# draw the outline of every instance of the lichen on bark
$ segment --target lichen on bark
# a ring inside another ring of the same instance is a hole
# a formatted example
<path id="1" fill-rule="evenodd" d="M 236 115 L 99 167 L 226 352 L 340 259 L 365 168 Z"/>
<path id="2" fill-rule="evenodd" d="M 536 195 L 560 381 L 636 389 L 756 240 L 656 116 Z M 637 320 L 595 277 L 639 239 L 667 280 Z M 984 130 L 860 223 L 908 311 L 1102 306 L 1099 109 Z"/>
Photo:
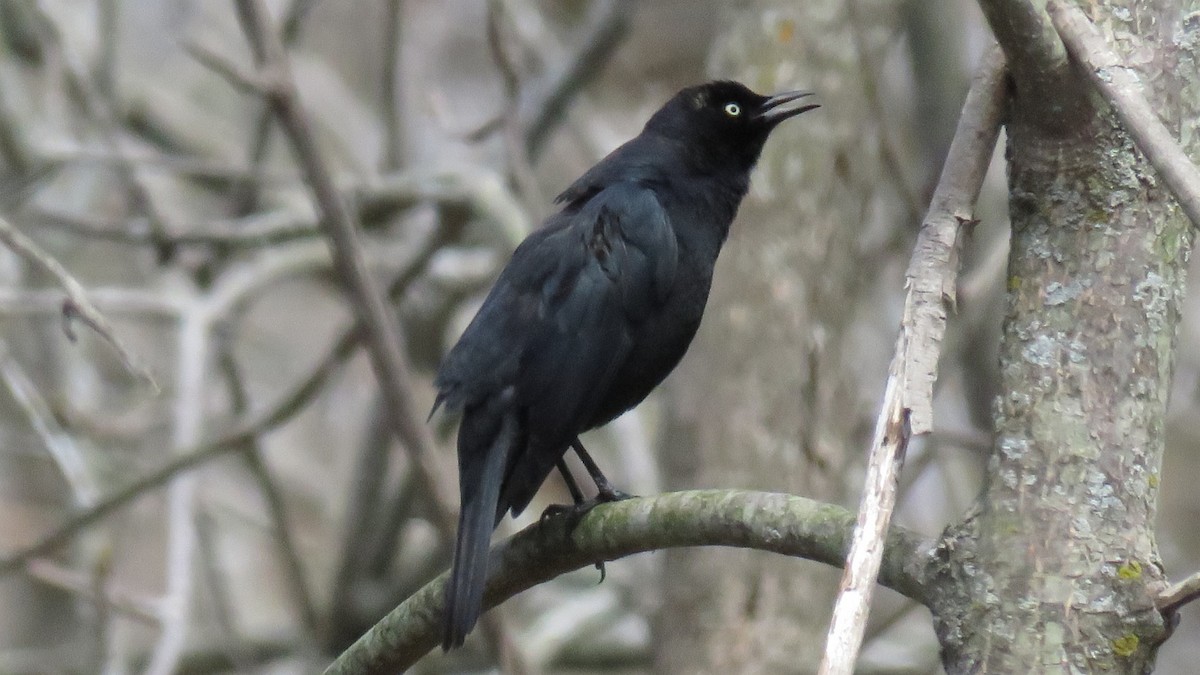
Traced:
<path id="1" fill-rule="evenodd" d="M 1165 582 L 1154 538 L 1155 513 L 1164 440 L 1164 425 L 1187 262 L 1193 239 L 1192 228 L 1107 106 L 1094 98 L 1092 112 L 1067 136 L 1025 113 L 1019 96 L 1013 100 L 1008 146 L 1012 238 L 1008 274 L 1008 306 L 1001 347 L 1002 388 L 995 407 L 996 445 L 988 466 L 985 490 L 972 516 L 946 533 L 937 563 L 933 610 L 948 672 L 1147 672 L 1168 629 L 1153 600 Z M 1178 6 L 1159 2 L 1155 21 L 1149 21 L 1150 3 L 1109 3 L 1095 15 L 1116 47 L 1138 52 L 1130 64 L 1157 88 L 1154 95 L 1168 124 L 1179 120 L 1179 83 L 1164 63 L 1169 51 L 1162 25 L 1179 26 Z"/>

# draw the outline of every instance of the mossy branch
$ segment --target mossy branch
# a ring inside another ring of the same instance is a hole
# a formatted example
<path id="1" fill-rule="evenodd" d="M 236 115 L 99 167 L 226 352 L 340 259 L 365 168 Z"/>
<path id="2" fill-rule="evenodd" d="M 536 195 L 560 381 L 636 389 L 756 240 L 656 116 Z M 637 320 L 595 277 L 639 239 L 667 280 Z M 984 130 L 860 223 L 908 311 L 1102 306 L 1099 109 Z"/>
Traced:
<path id="1" fill-rule="evenodd" d="M 526 528 L 491 551 L 489 580 L 484 607 L 491 608 L 522 591 L 560 575 L 600 561 L 613 560 L 640 552 L 687 546 L 725 546 L 770 551 L 840 566 L 845 558 L 856 516 L 845 508 L 791 495 L 737 490 L 708 490 L 669 493 L 596 506 L 572 530 L 569 516 L 553 516 Z M 362 636 L 326 670 L 326 675 L 402 672 L 437 645 L 440 632 L 446 575 L 440 576 L 415 593 Z M 926 539 L 902 528 L 892 528 L 886 542 L 879 583 L 921 602 L 924 597 L 923 562 L 932 546 Z"/>

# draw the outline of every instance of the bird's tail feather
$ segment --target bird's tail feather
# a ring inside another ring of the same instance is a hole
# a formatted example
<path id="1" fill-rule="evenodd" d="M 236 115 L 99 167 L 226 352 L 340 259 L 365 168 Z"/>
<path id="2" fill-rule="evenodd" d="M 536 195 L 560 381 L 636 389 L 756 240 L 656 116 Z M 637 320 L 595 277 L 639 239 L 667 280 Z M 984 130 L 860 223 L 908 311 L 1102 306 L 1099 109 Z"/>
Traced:
<path id="1" fill-rule="evenodd" d="M 508 455 L 515 438 L 515 423 L 510 414 L 501 413 L 500 425 L 485 424 L 481 425 L 498 430 L 490 440 L 484 440 L 486 450 L 480 455 L 478 448 L 463 448 L 463 444 L 483 440 L 466 426 L 475 426 L 474 421 L 464 418 L 459 437 L 460 482 L 462 503 L 451 575 L 446 590 L 442 646 L 443 650 L 461 646 L 482 612 L 483 594 L 487 579 L 489 543 L 495 524 L 495 516 Z"/>

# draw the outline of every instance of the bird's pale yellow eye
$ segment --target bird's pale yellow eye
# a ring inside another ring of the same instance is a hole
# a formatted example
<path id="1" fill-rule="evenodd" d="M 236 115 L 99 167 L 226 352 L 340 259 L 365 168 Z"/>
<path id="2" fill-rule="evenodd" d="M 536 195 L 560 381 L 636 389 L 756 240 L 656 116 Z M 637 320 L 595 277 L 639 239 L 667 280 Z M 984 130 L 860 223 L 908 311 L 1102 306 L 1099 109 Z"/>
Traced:
<path id="1" fill-rule="evenodd" d="M 741 112 L 741 108 L 738 104 L 733 102 L 728 102 L 724 107 L 724 112 L 730 117 L 736 117 L 740 116 Z"/>

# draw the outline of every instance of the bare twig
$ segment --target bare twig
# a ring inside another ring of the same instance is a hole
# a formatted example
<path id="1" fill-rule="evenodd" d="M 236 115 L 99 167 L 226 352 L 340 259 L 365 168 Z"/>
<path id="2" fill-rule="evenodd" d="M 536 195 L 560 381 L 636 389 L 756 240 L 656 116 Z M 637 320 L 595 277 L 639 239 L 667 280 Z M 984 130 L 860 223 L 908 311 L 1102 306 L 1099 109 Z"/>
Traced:
<path id="1" fill-rule="evenodd" d="M 444 536 L 452 538 L 456 524 L 454 492 L 443 474 L 430 432 L 416 412 L 407 364 L 395 318 L 365 267 L 354 221 L 335 185 L 313 135 L 307 115 L 300 104 L 287 55 L 259 0 L 237 0 L 236 4 L 248 39 L 264 72 L 273 74 L 274 84 L 264 93 L 283 126 L 319 208 L 334 257 L 335 268 L 355 303 L 356 312 L 365 329 L 373 365 L 383 394 L 394 414 L 390 416 L 398 436 L 402 439 L 430 488 L 437 523 Z"/>
<path id="2" fill-rule="evenodd" d="M 182 303 L 174 296 L 140 288 L 124 287 L 97 287 L 88 292 L 89 297 L 109 315 L 134 316 L 145 318 L 174 320 L 183 310 Z M 62 293 L 55 289 L 45 288 L 29 289 L 0 287 L 0 312 L 9 315 L 29 314 L 36 315 L 48 315 L 61 313 Z"/>
<path id="3" fill-rule="evenodd" d="M 271 132 L 274 122 L 274 113 L 269 105 L 264 103 L 255 120 L 251 139 L 248 145 L 251 149 L 249 159 L 256 175 L 262 173 L 270 147 Z M 291 45 L 299 36 L 309 12 L 316 5 L 316 0 L 292 0 L 286 8 L 281 22 L 280 39 L 285 46 Z M 240 183 L 234 191 L 231 212 L 236 216 L 249 214 L 256 209 L 260 191 L 261 181 L 247 180 Z"/>
<path id="4" fill-rule="evenodd" d="M 973 211 L 996 144 L 1003 104 L 1004 62 L 1000 53 L 994 48 L 986 57 L 968 95 L 945 164 L 916 244 L 913 257 L 906 275 L 907 296 L 903 318 L 900 359 L 905 366 L 902 394 L 906 408 L 911 410 L 913 433 L 924 434 L 932 431 L 932 399 L 941 342 L 944 335 L 948 310 L 956 307 L 956 281 L 959 267 L 958 244 L 961 230 L 974 222 Z"/>
<path id="5" fill-rule="evenodd" d="M 14 399 L 25 413 L 31 426 L 38 435 L 69 486 L 76 506 L 82 508 L 90 507 L 98 499 L 99 489 L 89 467 L 87 459 L 79 446 L 58 421 L 50 406 L 21 366 L 11 355 L 5 342 L 0 341 L 0 378 Z"/>
<path id="6" fill-rule="evenodd" d="M 365 334 L 371 360 L 382 395 L 391 413 L 388 417 L 428 490 L 435 525 L 445 542 L 453 539 L 457 518 L 455 491 L 445 476 L 429 430 L 416 410 L 408 367 L 395 317 L 365 267 L 356 225 L 319 149 L 307 115 L 300 102 L 285 46 L 269 24 L 269 18 L 260 0 L 235 0 L 239 19 L 260 71 L 268 74 L 274 82 L 263 93 L 282 126 L 298 162 L 313 193 L 333 255 L 335 269 L 355 305 L 356 314 Z M 500 622 L 492 617 L 483 624 L 503 661 L 514 663 L 520 660 Z"/>
<path id="7" fill-rule="evenodd" d="M 915 224 L 921 217 L 921 203 L 916 191 L 909 183 L 907 176 L 910 172 L 907 168 L 908 164 L 901 160 L 899 151 L 891 134 L 889 122 L 879 93 L 880 59 L 876 58 L 867 42 L 866 30 L 860 17 L 859 0 L 847 0 L 846 5 L 850 26 L 856 48 L 860 79 L 865 100 L 878 130 L 880 154 L 886 173 L 907 210 L 911 222 Z"/>
<path id="8" fill-rule="evenodd" d="M 264 184 L 295 184 L 300 178 L 294 174 L 282 171 L 262 172 L 255 173 L 250 166 L 223 159 L 175 153 L 168 150 L 151 151 L 131 149 L 123 155 L 119 155 L 108 149 L 74 141 L 55 139 L 38 148 L 38 158 L 43 166 L 54 169 L 70 164 L 106 165 L 128 163 L 140 168 L 151 167 L 187 176 L 215 182 L 231 182 L 237 180 L 256 180 Z"/>
<path id="9" fill-rule="evenodd" d="M 0 560 L 0 576 L 11 572 L 32 558 L 44 555 L 70 539 L 79 532 L 107 517 L 120 508 L 154 490 L 162 487 L 183 473 L 241 449 L 246 442 L 278 426 L 289 419 L 312 398 L 329 376 L 330 372 L 340 361 L 328 360 L 322 363 L 326 368 L 318 368 L 267 411 L 241 424 L 210 442 L 202 444 L 178 456 L 158 469 L 134 481 L 116 492 L 99 500 L 92 508 L 73 517 L 35 543 L 11 553 Z M 355 340 L 346 340 L 335 346 L 348 352 L 352 350 Z"/>
<path id="10" fill-rule="evenodd" d="M 645 551 L 688 546 L 724 546 L 759 549 L 833 564 L 841 562 L 849 541 L 854 515 L 846 509 L 791 495 L 734 490 L 709 490 L 670 493 L 597 506 L 576 523 L 570 518 L 549 518 L 525 529 L 491 550 L 484 606 L 488 609 L 535 585 L 598 561 L 615 559 Z M 446 573 L 406 600 L 349 648 L 326 671 L 326 675 L 402 672 L 438 643 Z M 915 533 L 896 527 L 888 536 L 880 582 L 908 596 L 923 601 L 925 590 L 921 561 L 931 545 Z"/>
<path id="11" fill-rule="evenodd" d="M 90 576 L 68 568 L 63 567 L 52 561 L 40 558 L 28 561 L 26 572 L 33 578 L 42 583 L 69 591 L 94 603 L 104 603 L 117 612 L 133 618 L 143 623 L 155 626 L 159 624 L 161 612 L 159 605 L 155 600 L 124 589 L 110 587 L 101 589 L 102 595 L 97 592 L 96 584 Z"/>
<path id="12" fill-rule="evenodd" d="M 400 97 L 403 93 L 400 88 L 401 26 L 401 19 L 403 8 L 403 0 L 385 0 L 383 65 L 381 71 L 381 113 L 385 135 L 385 144 L 383 166 L 386 171 L 396 170 L 403 164 L 404 142 L 399 111 L 401 102 Z"/>
<path id="13" fill-rule="evenodd" d="M 274 85 L 271 75 L 249 70 L 243 67 L 218 48 L 210 47 L 201 43 L 188 41 L 183 46 L 185 52 L 194 58 L 197 62 L 240 90 L 244 93 L 256 95 Z"/>
<path id="14" fill-rule="evenodd" d="M 271 142 L 271 131 L 275 124 L 275 114 L 270 105 L 264 102 L 262 109 L 258 110 L 250 140 L 247 144 L 250 149 L 250 161 L 254 174 L 262 174 Z M 309 12 L 317 5 L 316 0 L 292 0 L 284 11 L 280 30 L 281 34 L 280 39 L 286 47 L 291 45 L 299 36 Z M 261 180 L 243 180 L 233 192 L 232 209 L 233 215 L 246 215 L 257 209 Z"/>
<path id="15" fill-rule="evenodd" d="M 119 0 L 103 0 L 99 3 L 98 19 L 97 24 L 100 47 L 94 71 L 97 89 L 102 92 L 106 92 L 110 103 L 116 98 L 118 41 L 119 37 L 118 31 L 119 25 L 118 19 L 120 13 Z"/>
<path id="16" fill-rule="evenodd" d="M 14 252 L 35 266 L 52 276 L 65 291 L 67 298 L 63 301 L 64 329 L 68 337 L 74 341 L 75 337 L 69 321 L 77 317 L 94 330 L 113 347 L 126 369 L 151 386 L 157 394 L 160 388 L 148 368 L 140 363 L 116 335 L 112 325 L 90 300 L 85 289 L 58 261 L 29 238 L 17 230 L 0 216 L 0 240 Z"/>
<path id="17" fill-rule="evenodd" d="M 316 606 L 309 588 L 302 559 L 289 526 L 282 491 L 272 476 L 263 456 L 263 449 L 258 438 L 244 445 L 242 456 L 263 497 L 271 523 L 272 536 L 286 575 L 286 581 L 290 589 L 302 623 L 309 636 L 316 636 L 318 627 Z M 232 402 L 232 412 L 238 416 L 245 415 L 248 407 L 248 397 L 236 358 L 227 339 L 221 339 L 218 343 L 218 362 L 226 380 Z M 226 337 L 223 331 L 217 331 L 222 338 Z"/>
<path id="18" fill-rule="evenodd" d="M 148 675 L 169 675 L 174 672 L 184 650 L 189 630 L 193 597 L 194 563 L 197 538 L 195 527 L 195 494 L 197 480 L 195 474 L 183 474 L 169 485 L 166 502 L 167 541 L 164 554 L 165 584 L 161 629 L 145 671 Z M 207 314 L 202 310 L 194 310 L 182 315 L 178 335 L 175 397 L 172 415 L 172 445 L 175 453 L 184 452 L 198 444 L 202 437 L 210 354 L 210 326 Z"/>
<path id="19" fill-rule="evenodd" d="M 1156 605 L 1162 613 L 1169 614 L 1179 610 L 1183 606 L 1200 598 L 1200 571 L 1171 586 L 1160 594 L 1156 599 Z"/>
<path id="20" fill-rule="evenodd" d="M 252 661 L 246 653 L 246 645 L 240 638 L 231 590 L 220 564 L 215 519 L 207 509 L 202 508 L 197 514 L 195 525 L 199 540 L 198 551 L 201 571 L 208 588 L 209 603 L 216 623 L 220 629 L 228 658 L 237 672 L 248 672 L 252 670 Z"/>
<path id="21" fill-rule="evenodd" d="M 343 557 L 331 596 L 330 623 L 336 623 L 335 614 L 345 615 L 349 598 L 345 597 L 357 575 L 380 576 L 397 553 L 400 533 L 413 503 L 421 493 L 418 475 L 411 466 L 405 467 L 403 476 L 390 490 L 391 497 L 385 505 L 380 498 L 381 485 L 372 481 L 371 472 L 378 471 L 378 466 L 389 446 L 384 438 L 376 438 L 379 433 L 388 433 L 387 407 L 380 403 L 376 417 L 370 422 L 371 436 L 365 441 L 346 517 L 347 527 L 343 547 Z M 389 286 L 388 293 L 393 302 L 398 302 L 406 289 L 427 266 L 434 254 L 448 241 L 458 236 L 462 222 L 449 214 L 439 214 L 437 226 L 433 234 L 418 251 L 405 271 L 397 275 Z M 368 534 L 375 536 L 373 542 L 367 539 Z M 406 597 L 409 593 L 401 593 L 398 598 Z M 414 577 L 425 580 L 428 575 Z"/>
<path id="22" fill-rule="evenodd" d="M 76 53 L 68 47 L 54 17 L 37 4 L 47 30 L 47 37 L 53 48 L 58 51 L 65 68 L 68 88 L 83 113 L 95 121 L 103 141 L 117 157 L 125 158 L 128 144 L 121 133 L 115 89 L 101 87 L 88 76 L 88 71 Z M 147 216 L 152 230 L 156 235 L 165 232 L 168 224 L 165 216 L 157 207 L 137 168 L 132 162 L 122 159 L 116 166 L 118 174 L 125 187 L 132 209 Z M 173 253 L 168 244 L 159 245 L 158 253 L 160 260 L 167 260 Z M 115 40 L 115 25 L 110 39 Z"/>
<path id="23" fill-rule="evenodd" d="M 516 62 L 511 53 L 512 47 L 505 38 L 511 33 L 505 30 L 503 24 L 512 22 L 504 0 L 491 0 L 488 4 L 487 39 L 492 58 L 504 82 L 506 98 L 505 110 L 493 121 L 486 123 L 471 136 L 477 139 L 483 138 L 491 131 L 502 131 L 507 168 L 513 184 L 526 204 L 532 208 L 538 208 L 544 201 L 522 128 L 519 112 L 522 83 Z"/>
<path id="24" fill-rule="evenodd" d="M 1099 92 L 1113 107 L 1129 134 L 1174 195 L 1193 226 L 1200 227 L 1200 172 L 1152 108 L 1146 97 L 1144 87 L 1135 70 L 1127 66 L 1119 55 L 1108 46 L 1104 37 L 1081 9 L 1061 0 L 1052 0 L 1046 5 L 1052 21 L 1071 55 L 1081 64 L 1086 75 Z"/>
<path id="25" fill-rule="evenodd" d="M 267 247 L 302 239 L 318 237 L 321 231 L 312 215 L 278 211 L 255 213 L 249 216 L 181 226 L 178 234 L 172 233 L 164 235 L 172 246 L 210 246 L 231 249 L 249 249 Z M 87 215 L 80 215 L 38 207 L 24 210 L 22 217 L 78 236 L 130 245 L 157 245 L 155 234 L 146 226 L 145 219 L 121 220 L 107 220 Z"/>
<path id="26" fill-rule="evenodd" d="M 965 102 L 959 124 L 907 272 L 908 293 L 899 336 L 875 430 L 859 516 L 828 635 L 820 671 L 821 675 L 851 675 L 857 660 L 895 500 L 898 475 L 911 434 L 927 434 L 932 428 L 932 395 L 948 307 L 953 305 L 958 264 L 957 243 L 960 227 L 972 220 L 972 211 L 996 143 L 1000 124 L 1004 65 L 1000 53 L 994 48 L 978 73 Z"/>
<path id="27" fill-rule="evenodd" d="M 537 92 L 522 108 L 525 112 L 520 116 L 528 121 L 521 124 L 524 129 L 525 154 L 534 159 L 539 155 L 549 134 L 561 120 L 570 101 L 600 73 L 626 35 L 634 5 L 630 0 L 606 0 L 598 3 L 586 33 L 579 39 L 579 45 L 562 70 L 554 74 L 545 87 Z"/>
<path id="28" fill-rule="evenodd" d="M 167 234 L 155 235 L 144 218 L 124 219 L 107 219 L 32 206 L 22 211 L 21 218 L 80 236 L 131 245 L 158 245 L 163 237 L 172 247 L 208 246 L 232 249 L 255 249 L 319 236 L 323 233 L 316 213 L 285 210 L 260 212 L 245 216 L 179 225 Z M 368 184 L 347 186 L 343 190 L 358 208 L 359 217 L 408 209 L 422 203 L 435 202 L 445 206 L 461 206 L 491 222 L 503 232 L 505 238 L 515 244 L 527 233 L 529 218 L 515 198 L 504 186 L 501 177 L 488 171 L 464 170 L 460 171 L 430 173 L 417 171 L 392 173 L 372 179 Z"/>
<path id="29" fill-rule="evenodd" d="M 380 511 L 387 472 L 388 454 L 394 435 L 386 420 L 387 410 L 381 399 L 375 403 L 368 424 L 368 431 L 358 451 L 356 467 L 348 492 L 348 501 L 343 523 L 339 557 L 329 601 L 326 644 L 335 644 L 340 638 L 353 637 L 342 634 L 345 628 L 354 625 L 353 616 L 356 610 L 354 589 L 367 566 L 376 538 L 388 539 L 387 535 L 380 532 L 379 523 L 386 518 Z M 404 477 L 413 475 L 410 470 Z M 400 492 L 411 493 L 412 489 Z"/>

